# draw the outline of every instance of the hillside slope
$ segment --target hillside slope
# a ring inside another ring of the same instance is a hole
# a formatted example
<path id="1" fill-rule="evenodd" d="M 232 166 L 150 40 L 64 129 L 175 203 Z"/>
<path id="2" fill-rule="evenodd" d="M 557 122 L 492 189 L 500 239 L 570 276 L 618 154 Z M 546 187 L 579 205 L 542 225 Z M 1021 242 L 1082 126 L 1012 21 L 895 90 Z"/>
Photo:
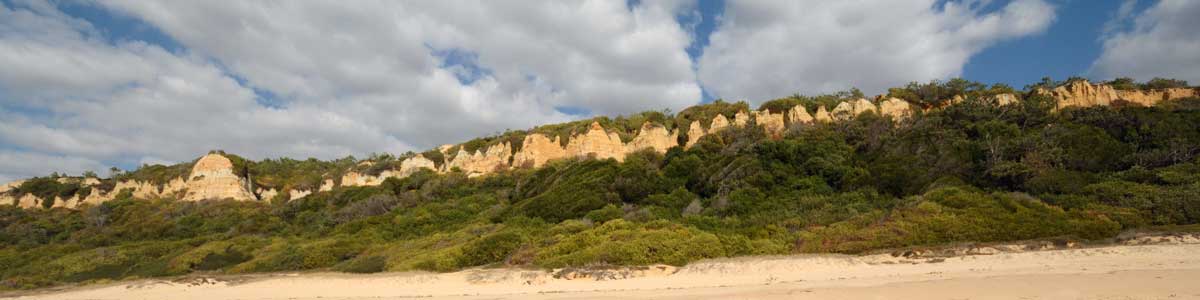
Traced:
<path id="1" fill-rule="evenodd" d="M 1119 86 L 1076 81 L 1035 85 L 1024 91 L 960 81 L 910 85 L 868 100 L 855 92 L 776 99 L 752 110 L 746 103 L 714 102 L 672 114 L 652 112 L 613 118 L 602 117 L 501 134 L 423 152 L 329 161 L 280 159 L 252 161 L 217 150 L 193 162 L 170 166 L 149 166 L 109 178 L 44 176 L 1 187 L 0 222 L 0 287 L 15 289 L 100 280 L 177 275 L 195 272 L 243 273 L 300 270 L 363 272 L 414 270 L 447 271 L 482 265 L 561 267 L 608 265 L 682 264 L 699 259 L 745 255 L 814 252 L 856 253 L 877 249 L 965 242 L 992 242 L 1042 238 L 1091 240 L 1110 238 L 1125 230 L 1200 223 L 1200 102 L 1193 87 Z"/>

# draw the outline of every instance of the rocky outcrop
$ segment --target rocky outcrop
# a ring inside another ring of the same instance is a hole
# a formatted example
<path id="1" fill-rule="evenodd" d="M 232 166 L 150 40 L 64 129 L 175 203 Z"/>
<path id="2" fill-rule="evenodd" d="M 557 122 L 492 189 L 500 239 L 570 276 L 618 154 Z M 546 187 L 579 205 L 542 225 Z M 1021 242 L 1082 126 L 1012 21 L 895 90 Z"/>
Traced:
<path id="1" fill-rule="evenodd" d="M 724 128 L 730 126 L 730 122 L 724 115 L 718 114 L 711 122 L 708 130 L 714 132 Z"/>
<path id="2" fill-rule="evenodd" d="M 259 199 L 265 201 L 270 201 L 280 194 L 276 189 L 270 188 L 272 189 L 264 189 L 260 188 L 256 190 Z"/>
<path id="3" fill-rule="evenodd" d="M 623 160 L 625 152 L 625 147 L 617 133 L 608 133 L 598 122 L 592 122 L 586 134 L 574 136 L 568 143 L 566 150 L 567 155 L 575 157 L 591 157 L 599 159 L 613 158 L 619 161 Z"/>
<path id="4" fill-rule="evenodd" d="M 767 134 L 773 137 L 778 137 L 786 128 L 784 120 L 784 113 L 773 114 L 768 110 L 764 109 L 764 110 L 753 112 L 756 124 L 763 127 Z"/>
<path id="5" fill-rule="evenodd" d="M 708 129 L 703 128 L 699 121 L 693 121 L 690 125 L 687 133 L 688 139 L 684 145 L 685 148 L 689 148 L 697 142 L 705 135 L 717 132 L 731 126 L 744 127 L 749 123 L 750 115 L 743 111 L 739 111 L 734 115 L 734 119 L 731 123 L 728 118 L 721 114 L 719 114 L 713 118 Z M 758 111 L 753 113 L 757 115 Z"/>
<path id="6" fill-rule="evenodd" d="M 749 121 L 749 116 L 747 115 L 745 111 L 740 111 L 735 114 L 734 122 L 733 123 L 734 125 L 739 127 L 743 127 L 747 125 Z"/>
<path id="7" fill-rule="evenodd" d="M 835 120 L 847 120 L 866 112 L 871 111 L 875 111 L 877 110 L 874 104 L 867 100 L 862 98 L 852 101 L 843 102 L 836 106 L 832 112 L 829 112 Z"/>
<path id="8" fill-rule="evenodd" d="M 42 200 L 31 194 L 26 194 L 16 199 L 18 207 L 25 208 L 35 208 L 42 207 L 40 203 Z"/>
<path id="9" fill-rule="evenodd" d="M 99 189 L 100 181 L 94 178 L 57 179 L 63 180 L 80 180 L 84 185 L 96 187 L 87 197 L 54 198 L 53 207 L 75 208 L 87 204 L 99 204 L 113 199 L 124 190 L 129 190 L 135 198 L 177 198 L 189 201 L 209 199 L 266 200 L 285 193 L 294 200 L 322 191 L 329 191 L 338 186 L 377 186 L 390 177 L 404 178 L 424 168 L 440 173 L 459 169 L 471 178 L 517 167 L 541 167 L 553 160 L 574 157 L 623 160 L 629 153 L 647 150 L 663 153 L 678 145 L 682 127 L 672 129 L 650 122 L 643 123 L 628 143 L 622 142 L 621 133 L 607 131 L 597 122 L 593 122 L 582 132 L 574 132 L 570 137 L 532 133 L 525 136 L 519 150 L 514 151 L 514 145 L 506 142 L 495 144 L 473 151 L 467 151 L 460 146 L 444 145 L 437 148 L 444 154 L 451 149 L 458 148 L 458 152 L 448 156 L 441 167 L 420 154 L 402 160 L 397 168 L 385 170 L 374 176 L 349 170 L 336 180 L 327 177 L 317 189 L 307 190 L 252 189 L 251 181 L 237 175 L 230 160 L 221 154 L 209 154 L 198 160 L 187 177 L 175 178 L 163 183 L 132 181 L 117 182 L 109 192 Z M 812 114 L 805 107 L 798 105 L 778 113 L 767 111 L 740 111 L 731 116 L 717 115 L 711 120 L 693 120 L 686 129 L 687 139 L 682 146 L 691 147 L 703 137 L 731 127 L 760 126 L 771 136 L 777 137 L 790 125 L 846 120 L 871 111 L 900 121 L 911 118 L 917 109 L 937 109 L 937 107 L 918 107 L 901 99 L 878 96 L 875 103 L 862 98 L 840 103 L 831 110 L 822 105 Z M 1054 98 L 1060 107 L 1110 105 L 1124 102 L 1152 106 L 1166 100 L 1197 96 L 1197 90 L 1189 88 L 1153 90 L 1116 90 L 1106 85 L 1094 85 L 1084 81 L 1075 81 L 1053 89 L 1039 89 L 1034 92 Z M 45 201 L 29 194 L 18 197 L 11 191 L 22 183 L 18 181 L 0 186 L 0 204 L 15 204 L 25 207 L 40 207 Z M 983 100 L 998 106 L 1018 104 L 1020 98 L 1013 94 L 999 94 Z M 961 95 L 943 101 L 944 106 L 964 102 Z M 370 166 L 372 162 L 362 162 L 360 166 Z M 561 138 L 567 138 L 565 146 Z"/>
<path id="10" fill-rule="evenodd" d="M 3 194 L 15 189 L 25 182 L 27 180 L 17 180 L 15 181 L 9 182 L 2 185 L 0 185 L 0 194 Z"/>
<path id="11" fill-rule="evenodd" d="M 459 170 L 465 173 L 469 176 L 477 176 L 483 174 L 491 173 L 499 169 L 507 169 L 510 158 L 512 154 L 510 143 L 505 142 L 500 144 L 493 145 L 484 149 L 477 150 L 473 153 L 468 152 L 461 148 L 455 156 L 443 166 L 443 171 Z"/>
<path id="12" fill-rule="evenodd" d="M 381 184 L 383 180 L 386 179 L 390 172 L 386 171 L 378 176 L 373 176 L 366 174 L 361 174 L 357 172 L 351 171 L 344 174 L 341 179 L 341 186 L 373 186 Z"/>
<path id="13" fill-rule="evenodd" d="M 406 177 L 422 169 L 435 170 L 437 169 L 435 162 L 419 154 L 418 155 L 405 159 L 401 162 L 399 171 L 397 175 L 400 177 Z"/>
<path id="14" fill-rule="evenodd" d="M 1196 90 L 1188 88 L 1171 88 L 1160 90 L 1117 90 L 1117 99 L 1138 104 L 1142 106 L 1153 106 L 1158 104 L 1159 102 L 1176 99 L 1197 96 Z"/>
<path id="15" fill-rule="evenodd" d="M 1015 104 L 1019 102 L 1016 96 L 1008 93 L 999 94 L 992 97 L 992 100 L 996 106 L 1005 106 Z"/>
<path id="16" fill-rule="evenodd" d="M 418 154 L 418 155 L 402 160 L 398 169 L 386 170 L 377 175 L 363 174 L 353 171 L 347 172 L 341 177 L 340 184 L 343 186 L 376 186 L 382 184 L 386 179 L 395 177 L 400 178 L 406 177 L 422 169 L 437 170 L 434 162 Z M 460 167 L 465 164 L 470 168 L 475 167 L 480 164 L 485 164 L 489 162 L 474 161 L 477 159 L 476 155 L 466 155 L 458 157 L 453 161 L 454 167 Z M 504 156 L 504 163 L 507 163 L 507 156 Z M 261 199 L 268 199 L 264 197 Z"/>
<path id="17" fill-rule="evenodd" d="M 832 122 L 833 120 L 832 115 L 827 111 L 825 106 L 820 106 L 814 115 L 814 120 L 817 122 Z"/>
<path id="18" fill-rule="evenodd" d="M 811 124 L 814 120 L 813 116 L 811 116 L 803 105 L 797 105 L 790 109 L 787 114 L 788 123 L 793 124 Z"/>
<path id="19" fill-rule="evenodd" d="M 625 146 L 625 152 L 630 153 L 646 149 L 651 149 L 660 153 L 664 153 L 669 149 L 678 145 L 678 131 L 670 132 L 664 127 L 646 121 L 639 130 L 638 134 L 629 144 Z"/>
<path id="20" fill-rule="evenodd" d="M 296 200 L 307 196 L 312 194 L 313 192 L 309 190 L 292 190 L 289 194 L 289 201 L 292 200 Z"/>
<path id="21" fill-rule="evenodd" d="M 707 134 L 704 128 L 700 125 L 699 121 L 693 121 L 690 126 L 687 134 L 688 139 L 685 145 L 685 148 L 689 148 L 693 146 L 702 137 Z"/>
<path id="22" fill-rule="evenodd" d="M 1154 106 L 1163 101 L 1196 96 L 1197 92 L 1192 88 L 1174 88 L 1155 90 L 1117 90 L 1107 84 L 1092 84 L 1085 80 L 1077 80 L 1050 90 L 1042 88 L 1034 91 L 1039 94 L 1051 97 L 1057 102 L 1058 109 L 1074 106 L 1079 107 L 1102 106 L 1111 105 L 1118 100 L 1130 103 L 1134 103 L 1144 106 Z"/>
<path id="23" fill-rule="evenodd" d="M 560 140 L 557 136 L 552 140 L 542 134 L 534 133 L 526 136 L 523 141 L 521 151 L 514 155 L 513 162 L 514 166 L 535 168 L 543 166 L 549 161 L 562 158 L 566 156 L 565 150 L 561 146 Z"/>
<path id="24" fill-rule="evenodd" d="M 1049 91 L 1042 90 L 1041 93 L 1047 94 L 1054 98 L 1057 102 L 1057 108 L 1063 108 L 1072 106 L 1083 107 L 1110 105 L 1113 101 L 1118 99 L 1116 90 L 1107 85 L 1093 85 L 1086 81 L 1082 80 L 1077 80 Z"/>
<path id="25" fill-rule="evenodd" d="M 887 116 L 891 117 L 895 120 L 902 120 L 906 119 L 912 115 L 912 105 L 905 101 L 895 98 L 889 98 L 879 103 L 880 105 L 879 111 L 881 116 Z"/>
<path id="26" fill-rule="evenodd" d="M 97 205 L 114 199 L 124 191 L 129 191 L 131 197 L 148 199 L 159 198 L 175 198 L 187 201 L 194 201 L 210 199 L 230 199 L 244 201 L 259 199 L 250 191 L 249 181 L 236 175 L 233 170 L 233 163 L 221 154 L 209 154 L 198 160 L 187 177 L 174 178 L 164 183 L 159 184 L 143 181 L 131 180 L 116 182 L 110 191 L 100 188 L 101 181 L 95 178 L 58 178 L 61 183 L 78 183 L 91 189 L 85 198 L 77 194 L 70 197 L 55 197 L 55 199 L 40 199 L 30 193 L 15 198 L 0 187 L 0 200 L 0 204 L 16 203 L 22 207 L 42 207 L 44 201 L 54 201 L 50 207 L 77 208 L 83 205 Z M 8 189 L 16 188 L 21 182 L 5 184 Z"/>
<path id="27" fill-rule="evenodd" d="M 330 179 L 325 179 L 322 184 L 319 188 L 318 191 L 323 192 L 327 191 L 331 191 L 335 186 L 335 184 L 334 180 Z"/>
<path id="28" fill-rule="evenodd" d="M 188 201 L 194 201 L 210 199 L 230 199 L 242 201 L 258 200 L 250 191 L 250 185 L 247 181 L 234 173 L 232 161 L 222 155 L 213 153 L 206 155 L 196 162 L 186 183 L 186 194 L 182 199 Z"/>

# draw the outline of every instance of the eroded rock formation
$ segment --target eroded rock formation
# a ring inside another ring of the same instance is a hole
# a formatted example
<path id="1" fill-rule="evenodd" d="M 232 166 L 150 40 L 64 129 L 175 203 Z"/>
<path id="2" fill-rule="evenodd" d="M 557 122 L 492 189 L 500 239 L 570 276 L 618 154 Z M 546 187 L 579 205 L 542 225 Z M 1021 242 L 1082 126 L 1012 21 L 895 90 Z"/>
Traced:
<path id="1" fill-rule="evenodd" d="M 459 170 L 471 176 L 476 176 L 491 173 L 497 170 L 508 168 L 509 159 L 512 154 L 512 148 L 510 144 L 506 142 L 499 144 L 493 145 L 484 149 L 477 150 L 473 153 L 468 152 L 461 148 L 456 155 L 443 166 L 443 171 Z"/>
<path id="2" fill-rule="evenodd" d="M 831 114 L 827 111 L 825 106 L 821 105 L 818 109 L 814 115 L 814 120 L 818 122 L 832 122 L 833 120 Z"/>
<path id="3" fill-rule="evenodd" d="M 1015 95 L 1007 93 L 999 94 L 993 97 L 992 99 L 995 104 L 999 106 L 1004 106 L 1018 103 L 1018 99 Z"/>
<path id="4" fill-rule="evenodd" d="M 889 98 L 880 102 L 879 111 L 881 116 L 889 116 L 896 120 L 901 120 L 906 119 L 912 115 L 912 105 L 905 101 L 895 98 Z"/>
<path id="5" fill-rule="evenodd" d="M 760 126 L 762 126 L 768 135 L 778 137 L 786 128 L 783 113 L 772 113 L 768 110 L 764 110 L 758 111 L 754 111 L 755 122 Z"/>
<path id="6" fill-rule="evenodd" d="M 874 104 L 867 100 L 862 98 L 852 101 L 843 102 L 837 105 L 831 113 L 830 113 L 834 119 L 841 120 L 845 120 L 850 119 L 860 114 L 870 111 L 878 111 Z"/>
<path id="7" fill-rule="evenodd" d="M 598 122 L 592 122 L 585 134 L 572 137 L 565 150 L 568 156 L 579 157 L 591 157 L 600 159 L 613 158 L 619 161 L 623 160 L 625 152 L 625 147 L 617 133 L 608 133 Z"/>
<path id="8" fill-rule="evenodd" d="M 182 200 L 191 201 L 214 199 L 230 199 L 242 201 L 258 200 L 251 192 L 248 181 L 234 173 L 232 161 L 222 155 L 213 153 L 206 155 L 196 162 L 186 183 L 186 193 Z"/>
<path id="9" fill-rule="evenodd" d="M 557 136 L 552 140 L 542 134 L 534 133 L 526 136 L 523 141 L 521 151 L 514 156 L 513 163 L 516 166 L 537 168 L 545 165 L 548 161 L 565 157 L 566 153 L 561 145 L 560 140 Z"/>
<path id="10" fill-rule="evenodd" d="M 131 180 L 118 182 L 110 191 L 96 188 L 85 197 L 54 198 L 53 207 L 75 208 L 87 204 L 95 205 L 113 199 L 125 189 L 135 198 L 176 197 L 186 201 L 211 199 L 268 200 L 285 193 L 293 200 L 340 186 L 377 186 L 390 177 L 406 177 L 422 169 L 444 172 L 460 170 L 470 176 L 479 176 L 516 167 L 540 167 L 553 160 L 572 157 L 589 157 L 622 160 L 630 153 L 648 149 L 662 153 L 678 145 L 679 135 L 684 128 L 669 129 L 659 124 L 644 122 L 628 143 L 622 142 L 620 134 L 606 130 L 598 122 L 592 122 L 586 131 L 573 133 L 564 145 L 558 136 L 552 138 L 536 132 L 525 136 L 519 151 L 507 142 L 490 145 L 472 152 L 461 148 L 441 166 L 419 154 L 401 161 L 397 169 L 384 170 L 376 176 L 350 171 L 336 180 L 326 178 L 315 190 L 294 190 L 254 189 L 249 180 L 238 175 L 231 161 L 221 154 L 207 154 L 198 160 L 187 177 L 175 178 L 161 184 Z M 747 127 L 752 120 L 772 136 L 779 136 L 789 125 L 844 120 L 868 112 L 874 112 L 900 120 L 911 118 L 917 107 L 901 99 L 877 97 L 878 105 L 863 98 L 840 103 L 831 111 L 822 105 L 811 114 L 802 106 L 796 106 L 778 114 L 767 111 L 739 111 L 731 119 L 724 115 L 715 115 L 707 129 L 700 120 L 691 122 L 686 129 L 687 139 L 682 146 L 691 147 L 704 136 L 732 127 Z M 1197 96 L 1197 91 L 1189 87 L 1158 90 L 1116 90 L 1107 85 L 1094 85 L 1084 81 L 1075 81 L 1051 90 L 1039 89 L 1034 92 L 1056 99 L 1057 107 L 1111 105 L 1119 101 L 1152 106 L 1166 100 Z M 22 207 L 42 207 L 43 200 L 31 194 L 17 196 L 12 192 L 23 180 L 0 185 L 0 204 L 16 204 Z M 1018 95 L 1000 94 L 987 99 L 995 105 L 1004 106 L 1019 103 Z M 78 179 L 84 186 L 99 187 L 100 182 L 94 178 L 59 178 L 60 183 Z M 946 101 L 951 105 L 963 102 L 961 95 Z M 437 149 L 445 153 L 455 145 L 444 145 Z M 362 162 L 368 166 L 373 162 Z"/>
<path id="11" fill-rule="evenodd" d="M 711 122 L 708 130 L 714 132 L 724 128 L 730 126 L 730 122 L 728 120 L 724 115 L 718 114 Z"/>
<path id="12" fill-rule="evenodd" d="M 678 131 L 668 131 L 665 127 L 648 122 L 644 122 L 638 133 L 630 143 L 625 146 L 625 153 L 630 153 L 646 149 L 651 149 L 657 152 L 664 153 L 669 149 L 678 145 Z"/>
<path id="13" fill-rule="evenodd" d="M 1055 99 L 1059 109 L 1072 106 L 1083 107 L 1110 105 L 1119 100 L 1144 106 L 1154 106 L 1163 101 L 1198 96 L 1195 88 L 1173 88 L 1157 90 L 1117 90 L 1107 84 L 1092 84 L 1085 80 L 1077 80 L 1051 90 L 1039 89 L 1035 93 L 1049 96 Z"/>
<path id="14" fill-rule="evenodd" d="M 814 120 L 813 116 L 811 116 L 803 105 L 795 105 L 788 113 L 788 122 L 792 124 L 805 124 L 812 123 Z"/>

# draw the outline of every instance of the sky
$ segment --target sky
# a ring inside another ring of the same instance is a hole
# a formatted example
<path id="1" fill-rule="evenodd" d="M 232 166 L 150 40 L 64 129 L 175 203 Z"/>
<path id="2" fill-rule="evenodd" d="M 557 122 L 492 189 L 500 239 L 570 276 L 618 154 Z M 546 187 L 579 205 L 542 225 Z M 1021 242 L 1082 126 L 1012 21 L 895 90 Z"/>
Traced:
<path id="1" fill-rule="evenodd" d="M 477 137 L 543 124 L 664 109 L 677 110 L 716 99 L 745 100 L 753 105 L 794 94 L 816 95 L 856 87 L 871 95 L 911 82 L 960 78 L 1020 88 L 1048 76 L 1061 80 L 1073 75 L 1093 79 L 1170 77 L 1200 83 L 1200 1 L 1036 0 L 725 1 L 697 0 L 449 1 L 90 1 L 0 0 L 0 182 L 57 172 L 75 175 L 90 170 L 106 176 L 110 166 L 128 170 L 144 164 L 184 162 L 217 148 L 253 159 L 282 157 L 322 159 L 424 150 Z"/>

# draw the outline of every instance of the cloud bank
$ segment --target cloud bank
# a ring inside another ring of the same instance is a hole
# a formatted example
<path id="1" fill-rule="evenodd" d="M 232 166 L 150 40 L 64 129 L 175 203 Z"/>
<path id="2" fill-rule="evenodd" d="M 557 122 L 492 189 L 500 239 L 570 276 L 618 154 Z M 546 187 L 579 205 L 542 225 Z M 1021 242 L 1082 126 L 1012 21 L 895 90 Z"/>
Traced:
<path id="1" fill-rule="evenodd" d="M 280 156 L 330 158 L 379 152 L 418 151 L 483 135 L 597 115 L 613 115 L 668 108 L 676 110 L 700 102 L 703 88 L 719 97 L 760 101 L 797 92 L 826 92 L 857 86 L 871 92 L 912 80 L 954 77 L 972 55 L 995 43 L 1043 32 L 1055 19 L 1054 7 L 1040 0 L 947 2 L 921 1 L 839 1 L 729 2 L 701 57 L 690 57 L 687 50 L 697 37 L 695 1 L 504 1 L 364 1 L 351 4 L 310 1 L 111 1 L 79 3 L 112 15 L 135 20 L 163 34 L 179 46 L 122 37 L 102 23 L 79 18 L 53 1 L 0 1 L 0 181 L 59 172 L 105 171 L 107 167 L 190 160 L 213 148 L 257 159 Z"/>
<path id="2" fill-rule="evenodd" d="M 1016 0 L 993 12 L 983 12 L 988 1 L 947 2 L 938 6 L 935 1 L 903 0 L 899 1 L 736 1 L 729 3 L 723 25 L 711 36 L 711 42 L 699 64 L 699 77 L 706 87 L 722 98 L 758 102 L 798 92 L 811 93 L 833 92 L 857 87 L 869 93 L 883 92 L 886 88 L 917 81 L 955 77 L 961 74 L 962 68 L 971 56 L 998 42 L 1044 32 L 1055 19 L 1054 7 L 1040 0 Z"/>
<path id="3" fill-rule="evenodd" d="M 1193 84 L 1200 83 L 1200 29 L 1200 1 L 1176 0 L 1164 0 L 1155 4 L 1133 18 L 1132 28 L 1110 34 L 1103 39 L 1103 51 L 1092 67 L 1091 73 L 1104 78 L 1129 77 L 1144 81 L 1157 77 L 1168 77 L 1186 80 Z"/>

